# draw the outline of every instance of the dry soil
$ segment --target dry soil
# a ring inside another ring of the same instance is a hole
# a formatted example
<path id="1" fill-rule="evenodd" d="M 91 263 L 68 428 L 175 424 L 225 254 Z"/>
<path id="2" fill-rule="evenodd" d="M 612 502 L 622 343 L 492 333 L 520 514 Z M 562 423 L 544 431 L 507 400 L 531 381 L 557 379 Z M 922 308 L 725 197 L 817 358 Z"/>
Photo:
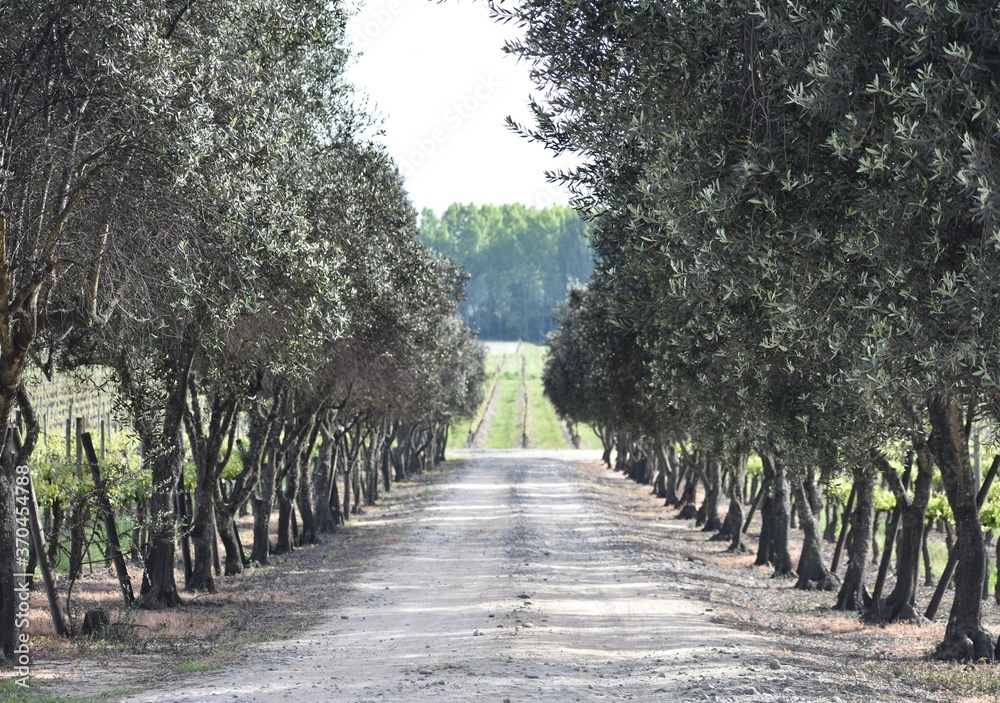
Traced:
<path id="1" fill-rule="evenodd" d="M 719 567 L 680 548 L 657 549 L 643 523 L 626 517 L 639 503 L 656 510 L 646 491 L 599 466 L 592 452 L 497 451 L 468 453 L 455 462 L 400 537 L 387 547 L 336 597 L 314 626 L 286 640 L 253 645 L 247 657 L 220 670 L 174 678 L 162 686 L 123 698 L 132 703 L 280 702 L 463 701 L 876 701 L 953 700 L 945 694 L 921 691 L 860 670 L 853 658 L 799 646 L 803 639 L 756 635 L 769 627 L 733 627 L 736 609 L 709 602 L 716 587 L 725 590 Z M 694 534 L 689 524 L 668 519 L 667 511 L 659 507 L 664 542 L 671 533 Z"/>

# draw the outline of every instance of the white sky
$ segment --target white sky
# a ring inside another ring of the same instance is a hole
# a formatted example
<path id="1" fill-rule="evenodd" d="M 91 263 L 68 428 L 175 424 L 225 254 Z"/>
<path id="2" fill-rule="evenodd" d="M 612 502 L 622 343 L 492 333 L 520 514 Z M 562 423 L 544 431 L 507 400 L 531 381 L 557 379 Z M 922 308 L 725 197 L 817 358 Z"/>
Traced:
<path id="1" fill-rule="evenodd" d="M 518 202 L 541 207 L 568 202 L 568 193 L 545 180 L 544 173 L 568 162 L 557 162 L 552 153 L 510 131 L 503 122 L 507 114 L 522 122 L 529 121 L 528 98 L 533 89 L 526 64 L 502 52 L 503 41 L 514 36 L 518 29 L 492 21 L 485 3 L 468 0 L 448 0 L 442 3 L 425 0 L 360 0 L 360 10 L 348 26 L 348 35 L 360 56 L 347 76 L 368 97 L 377 114 L 384 118 L 384 144 L 402 171 L 411 197 L 418 210 L 427 207 L 440 214 L 450 203 L 498 204 Z"/>

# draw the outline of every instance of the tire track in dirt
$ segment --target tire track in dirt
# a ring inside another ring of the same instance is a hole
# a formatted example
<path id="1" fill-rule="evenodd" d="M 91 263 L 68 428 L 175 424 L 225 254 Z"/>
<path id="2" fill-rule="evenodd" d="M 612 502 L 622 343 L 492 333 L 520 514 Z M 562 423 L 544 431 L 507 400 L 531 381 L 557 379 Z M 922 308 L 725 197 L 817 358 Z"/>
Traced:
<path id="1" fill-rule="evenodd" d="M 472 434 L 471 441 L 471 448 L 477 450 L 481 449 L 489 435 L 493 419 L 496 415 L 499 403 L 500 393 L 500 386 L 502 382 L 502 374 L 509 360 L 509 355 L 505 354 L 502 358 L 496 372 L 497 379 L 495 385 L 492 386 L 485 410 L 476 429 Z"/>
<path id="2" fill-rule="evenodd" d="M 652 700 L 775 701 L 887 700 L 876 691 L 845 690 L 829 671 L 791 661 L 775 642 L 708 622 L 705 604 L 679 576 L 686 565 L 649 557 L 611 520 L 616 509 L 587 488 L 577 459 L 593 452 L 500 451 L 471 454 L 439 490 L 407 536 L 390 549 L 345 592 L 342 602 L 321 624 L 288 641 L 256 645 L 250 659 L 254 665 L 195 676 L 169 688 L 125 698 L 135 703 L 234 701 L 243 703 L 433 701 L 561 701 Z"/>

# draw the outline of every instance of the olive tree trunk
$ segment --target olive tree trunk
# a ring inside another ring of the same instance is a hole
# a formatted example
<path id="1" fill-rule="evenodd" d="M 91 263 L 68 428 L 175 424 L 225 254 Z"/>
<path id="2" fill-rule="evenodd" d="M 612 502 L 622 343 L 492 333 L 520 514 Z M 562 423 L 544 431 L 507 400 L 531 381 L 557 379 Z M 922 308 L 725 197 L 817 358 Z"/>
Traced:
<path id="1" fill-rule="evenodd" d="M 805 590 L 816 590 L 833 591 L 839 584 L 839 579 L 826 568 L 822 553 L 821 540 L 817 514 L 810 499 L 810 484 L 814 480 L 811 471 L 804 478 L 795 481 L 794 488 L 799 507 L 800 524 L 803 531 L 803 544 L 798 566 L 798 579 L 794 588 Z"/>
<path id="2" fill-rule="evenodd" d="M 765 478 L 770 488 L 770 494 L 761 510 L 763 523 L 759 540 L 758 553 L 755 565 L 770 565 L 774 567 L 774 577 L 796 576 L 788 549 L 789 516 L 790 508 L 789 489 L 786 470 L 781 461 L 769 455 L 761 454 Z"/>
<path id="3" fill-rule="evenodd" d="M 848 566 L 833 610 L 860 612 L 865 605 L 865 572 L 871 547 L 871 536 L 874 526 L 874 472 L 866 469 L 856 469 L 854 482 L 856 501 L 856 506 L 850 518 L 851 524 L 847 547 Z"/>
<path id="4" fill-rule="evenodd" d="M 888 471 L 883 471 L 896 498 L 899 514 L 900 531 L 897 542 L 896 584 L 886 599 L 876 598 L 869 607 L 866 616 L 866 621 L 879 623 L 896 622 L 906 622 L 917 624 L 925 620 L 916 607 L 917 588 L 919 584 L 919 569 L 925 537 L 926 512 L 930 497 L 934 472 L 933 456 L 924 442 L 916 442 L 914 453 L 917 466 L 917 473 L 912 495 L 907 494 L 906 487 L 900 480 L 891 466 Z"/>
<path id="5" fill-rule="evenodd" d="M 176 583 L 174 572 L 176 530 L 175 493 L 183 468 L 184 448 L 182 433 L 189 379 L 196 348 L 193 330 L 189 330 L 172 361 L 167 387 L 168 392 L 163 409 L 162 423 L 157 436 L 153 434 L 151 425 L 142 418 L 136 418 L 137 424 L 144 425 L 140 435 L 148 447 L 153 448 L 145 456 L 151 466 L 152 488 L 146 509 L 149 521 L 148 536 L 149 544 L 138 605 L 148 609 L 174 607 L 182 603 Z"/>
<path id="6" fill-rule="evenodd" d="M 928 444 L 940 471 L 945 492 L 954 516 L 956 534 L 957 566 L 955 572 L 955 593 L 943 641 L 938 648 L 936 657 L 947 660 L 993 661 L 995 656 L 993 638 L 982 626 L 982 593 L 986 572 L 985 547 L 977 501 L 978 487 L 968 454 L 968 444 L 962 410 L 954 397 L 942 395 L 931 398 L 928 409 L 932 428 Z"/>

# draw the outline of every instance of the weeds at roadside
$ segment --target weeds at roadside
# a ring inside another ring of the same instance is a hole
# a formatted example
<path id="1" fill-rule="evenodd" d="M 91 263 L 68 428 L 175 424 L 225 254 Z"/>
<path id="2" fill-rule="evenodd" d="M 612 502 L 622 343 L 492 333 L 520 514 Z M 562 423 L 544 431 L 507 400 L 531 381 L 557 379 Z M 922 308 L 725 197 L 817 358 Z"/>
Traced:
<path id="1" fill-rule="evenodd" d="M 889 662 L 883 661 L 861 663 L 861 668 L 873 678 L 877 680 L 893 680 L 908 682 L 935 691 L 946 692 L 952 695 L 976 698 L 993 701 L 1000 699 L 1000 672 L 992 665 L 960 664 L 947 664 L 922 660 Z"/>
<path id="2" fill-rule="evenodd" d="M 174 673 L 187 674 L 214 670 L 221 667 L 221 662 L 206 660 L 188 660 L 178 664 L 174 668 Z"/>
<path id="3" fill-rule="evenodd" d="M 30 684 L 26 687 L 17 685 L 14 681 L 8 680 L 0 683 L 0 703 L 83 703 L 94 700 L 89 698 L 74 696 L 65 697 L 57 696 L 34 684 Z"/>

